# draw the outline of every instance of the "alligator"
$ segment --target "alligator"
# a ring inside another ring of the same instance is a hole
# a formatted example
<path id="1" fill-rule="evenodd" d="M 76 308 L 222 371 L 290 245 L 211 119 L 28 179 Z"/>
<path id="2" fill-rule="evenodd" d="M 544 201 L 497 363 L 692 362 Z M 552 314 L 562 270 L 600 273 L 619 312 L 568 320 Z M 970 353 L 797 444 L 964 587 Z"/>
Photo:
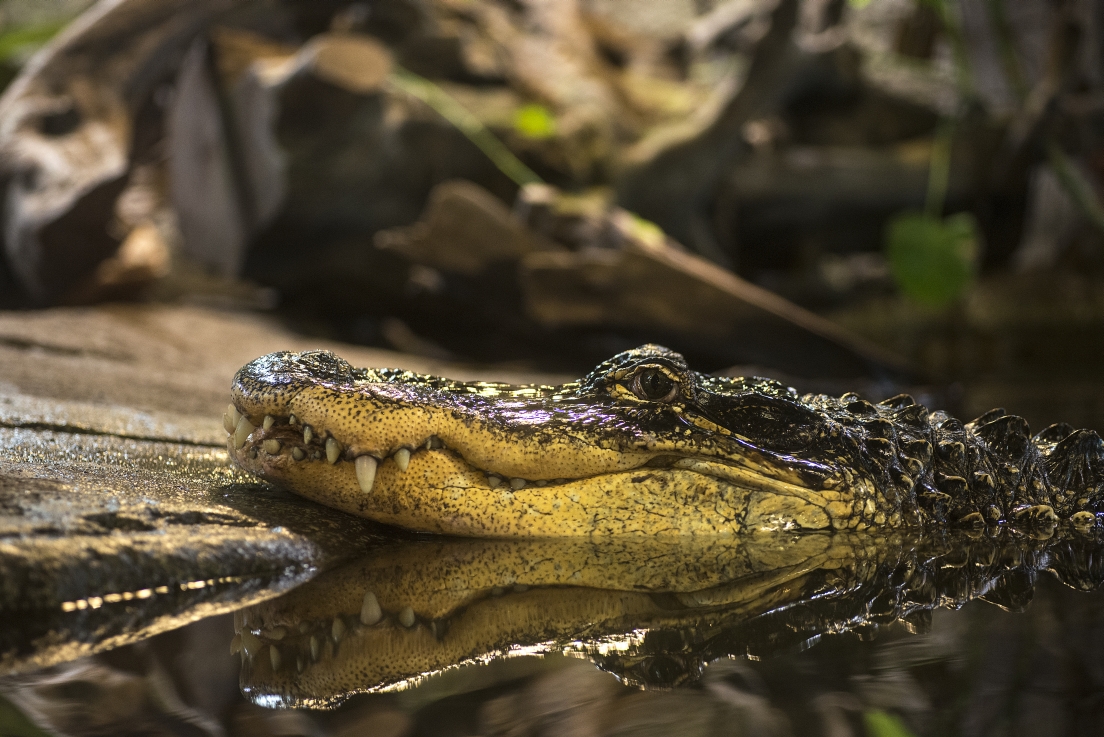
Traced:
<path id="1" fill-rule="evenodd" d="M 244 469 L 312 500 L 364 517 L 417 531 L 473 536 L 737 535 L 762 531 L 1007 525 L 1095 527 L 1104 513 L 1104 444 L 1097 433 L 1057 423 L 1032 436 L 1026 420 L 996 408 L 965 424 L 942 411 L 930 411 L 904 393 L 874 404 L 851 392 L 840 397 L 799 393 L 772 379 L 719 377 L 692 371 L 679 353 L 651 344 L 614 355 L 578 381 L 555 386 L 456 381 L 397 369 L 355 368 L 329 351 L 277 352 L 251 361 L 236 374 L 224 422 L 230 456 Z"/>
<path id="2" fill-rule="evenodd" d="M 757 534 L 743 538 L 694 536 L 527 539 L 464 539 L 439 537 L 398 542 L 322 574 L 297 589 L 238 612 L 230 652 L 241 654 L 243 695 L 258 704 L 296 708 L 332 708 L 353 694 L 401 689 L 456 666 L 485 662 L 508 653 L 545 654 L 564 653 L 586 658 L 633 686 L 669 688 L 697 681 L 707 663 L 725 657 L 765 656 L 806 647 L 821 636 L 859 630 L 869 639 L 879 627 L 900 621 L 912 632 L 930 631 L 935 609 L 957 609 L 978 598 L 1012 611 L 1025 610 L 1041 580 L 1052 577 L 1076 591 L 1095 591 L 1104 583 L 1101 536 L 1067 528 L 1042 541 L 1008 528 L 977 536 L 973 530 L 929 530 Z M 1097 598 L 1077 603 L 1065 597 L 1063 607 L 1098 607 Z"/>

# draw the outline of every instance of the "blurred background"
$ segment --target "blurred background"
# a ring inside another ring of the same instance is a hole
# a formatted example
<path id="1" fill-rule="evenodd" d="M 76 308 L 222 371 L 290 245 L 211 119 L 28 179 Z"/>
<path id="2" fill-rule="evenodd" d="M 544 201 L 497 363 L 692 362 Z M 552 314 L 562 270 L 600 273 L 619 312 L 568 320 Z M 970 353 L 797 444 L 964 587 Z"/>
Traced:
<path id="1" fill-rule="evenodd" d="M 576 375 L 617 350 L 654 340 L 681 351 L 701 370 L 772 375 L 804 389 L 886 395 L 910 388 L 931 403 L 970 416 L 1000 404 L 1041 426 L 1057 420 L 1104 429 L 1104 281 L 1104 7 L 1090 0 L 379 0 L 368 2 L 269 0 L 5 0 L 0 6 L 3 97 L 0 101 L 0 182 L 4 199 L 0 305 L 16 309 L 137 302 L 268 312 L 297 332 L 447 361 Z"/>
<path id="2" fill-rule="evenodd" d="M 771 376 L 804 390 L 886 397 L 902 391 L 968 419 L 1001 405 L 1039 429 L 1058 420 L 1104 432 L 1104 3 L 1088 0 L 0 0 L 0 636 L 0 735 L 451 735 L 746 734 L 750 735 L 1097 734 L 1100 722 L 1102 601 L 1040 576 L 1054 562 L 1016 538 L 1004 558 L 931 565 L 963 574 L 963 596 L 940 599 L 928 580 L 910 582 L 944 608 L 906 621 L 871 598 L 812 633 L 789 623 L 761 627 L 778 652 L 762 660 L 740 639 L 688 689 L 639 691 L 573 657 L 514 658 L 444 674 L 404 693 L 359 696 L 335 712 L 265 710 L 240 696 L 232 610 L 284 589 L 248 578 L 264 567 L 304 579 L 386 539 L 379 529 L 235 476 L 219 452 L 228 379 L 242 363 L 271 350 L 328 346 L 358 364 L 393 365 L 466 377 L 551 381 L 575 378 L 609 355 L 651 340 L 678 349 L 701 371 Z M 257 586 L 121 601 L 168 576 L 202 584 L 233 572 Z M 97 612 L 64 608 L 107 593 L 118 598 Z M 193 564 L 204 543 L 220 554 Z"/>

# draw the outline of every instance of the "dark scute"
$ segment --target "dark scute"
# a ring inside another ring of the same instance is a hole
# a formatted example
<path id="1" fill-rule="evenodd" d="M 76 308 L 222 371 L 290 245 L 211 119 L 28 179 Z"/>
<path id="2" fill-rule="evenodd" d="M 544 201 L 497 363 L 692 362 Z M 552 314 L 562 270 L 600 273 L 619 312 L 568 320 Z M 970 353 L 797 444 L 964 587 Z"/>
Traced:
<path id="1" fill-rule="evenodd" d="M 900 394 L 886 399 L 878 403 L 881 406 L 896 409 L 900 409 L 912 406 L 916 404 L 915 400 L 910 394 Z"/>
<path id="2" fill-rule="evenodd" d="M 1007 415 L 1007 411 L 1003 408 L 994 408 L 984 413 L 969 423 L 968 424 L 972 426 L 980 426 Z"/>
<path id="3" fill-rule="evenodd" d="M 860 415 L 867 415 L 875 413 L 877 411 L 873 404 L 863 399 L 854 399 L 847 402 L 846 405 L 847 410 L 853 414 Z"/>
<path id="4" fill-rule="evenodd" d="M 895 434 L 893 425 L 890 421 L 880 418 L 876 418 L 862 423 L 867 432 L 870 436 L 884 438 L 892 438 Z"/>
<path id="5" fill-rule="evenodd" d="M 931 459 L 932 453 L 932 446 L 927 440 L 919 439 L 906 443 L 903 449 L 908 455 L 917 459 L 926 464 Z"/>
<path id="6" fill-rule="evenodd" d="M 942 413 L 933 413 L 930 419 L 935 427 L 945 434 L 960 435 L 964 433 L 965 427 L 961 421 L 956 418 L 949 417 Z"/>
<path id="7" fill-rule="evenodd" d="M 1061 422 L 1051 425 L 1036 434 L 1033 439 L 1036 445 L 1046 445 L 1058 443 L 1068 437 L 1077 430 L 1067 423 Z"/>
<path id="8" fill-rule="evenodd" d="M 1013 415 L 1003 415 L 974 427 L 974 432 L 996 453 L 1010 460 L 1020 460 L 1028 453 L 1029 449 L 1034 449 L 1030 439 L 1030 429 L 1027 423 L 1023 418 Z"/>
<path id="9" fill-rule="evenodd" d="M 959 476 L 945 476 L 938 481 L 939 490 L 953 497 L 958 496 L 966 492 L 968 488 L 968 482 L 963 478 Z"/>
<path id="10" fill-rule="evenodd" d="M 1055 446 L 1054 450 L 1047 456 L 1046 463 L 1048 477 L 1053 484 L 1064 491 L 1082 492 L 1090 490 L 1104 482 L 1104 442 L 1094 430 L 1080 430 L 1069 435 Z"/>
<path id="11" fill-rule="evenodd" d="M 899 423 L 917 429 L 926 429 L 928 425 L 928 413 L 922 405 L 914 404 L 903 408 L 894 414 L 894 418 Z"/>

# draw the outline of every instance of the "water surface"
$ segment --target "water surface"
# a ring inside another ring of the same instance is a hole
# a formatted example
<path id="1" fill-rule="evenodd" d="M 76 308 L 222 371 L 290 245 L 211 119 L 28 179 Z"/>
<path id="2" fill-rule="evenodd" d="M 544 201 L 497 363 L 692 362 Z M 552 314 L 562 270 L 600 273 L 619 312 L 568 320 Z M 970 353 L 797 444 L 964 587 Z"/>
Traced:
<path id="1" fill-rule="evenodd" d="M 246 593 L 250 603 L 230 616 L 208 617 L 172 632 L 86 658 L 7 677 L 0 723 L 13 734 L 19 718 L 65 734 L 147 733 L 179 734 L 610 735 L 614 734 L 863 735 L 1096 735 L 1104 722 L 1104 574 L 1102 535 L 1066 529 L 1033 532 L 996 528 L 980 532 L 776 535 L 738 539 L 501 541 L 433 539 L 392 540 L 287 592 L 258 598 L 256 585 Z M 87 624 L 118 634 L 106 604 Z M 40 631 L 24 648 L 58 646 Z M 134 618 L 121 601 L 113 613 Z"/>

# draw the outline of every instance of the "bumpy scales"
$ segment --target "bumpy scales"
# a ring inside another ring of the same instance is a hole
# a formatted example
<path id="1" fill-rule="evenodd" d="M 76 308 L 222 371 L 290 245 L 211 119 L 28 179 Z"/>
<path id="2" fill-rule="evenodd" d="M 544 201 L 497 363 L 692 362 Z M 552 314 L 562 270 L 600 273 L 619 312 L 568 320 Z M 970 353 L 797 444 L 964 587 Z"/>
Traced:
<path id="1" fill-rule="evenodd" d="M 1025 420 L 996 409 L 968 423 L 926 409 L 904 394 L 874 405 L 851 393 L 838 398 L 799 394 L 775 381 L 757 378 L 716 378 L 690 370 L 681 355 L 653 344 L 613 356 L 580 381 L 553 387 L 455 381 L 393 369 L 356 369 L 330 352 L 272 353 L 241 368 L 232 385 L 233 400 L 224 419 L 231 457 L 244 468 L 304 496 L 351 513 L 416 530 L 478 536 L 550 536 L 632 534 L 732 534 L 776 530 L 856 529 L 926 525 L 1053 524 L 1064 519 L 1079 527 L 1093 526 L 1104 509 L 1104 444 L 1096 433 L 1057 423 L 1032 437 Z"/>

